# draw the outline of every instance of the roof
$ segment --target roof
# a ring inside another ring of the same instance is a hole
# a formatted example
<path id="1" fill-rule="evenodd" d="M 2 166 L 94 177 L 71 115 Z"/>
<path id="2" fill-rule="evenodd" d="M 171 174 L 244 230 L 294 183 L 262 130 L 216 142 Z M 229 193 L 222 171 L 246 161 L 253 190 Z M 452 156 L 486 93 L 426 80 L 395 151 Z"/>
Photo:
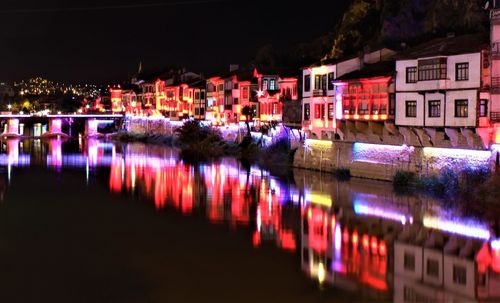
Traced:
<path id="1" fill-rule="evenodd" d="M 335 80 L 349 80 L 371 78 L 375 77 L 392 76 L 395 71 L 395 61 L 382 61 L 372 64 L 366 64 L 362 69 L 354 71 L 350 73 L 342 75 Z"/>
<path id="2" fill-rule="evenodd" d="M 489 47 L 489 35 L 486 33 L 480 33 L 476 34 L 471 34 L 452 37 L 438 38 L 409 49 L 400 53 L 394 57 L 399 60 L 406 59 L 414 59 L 438 56 L 446 56 L 462 54 L 479 52 Z"/>

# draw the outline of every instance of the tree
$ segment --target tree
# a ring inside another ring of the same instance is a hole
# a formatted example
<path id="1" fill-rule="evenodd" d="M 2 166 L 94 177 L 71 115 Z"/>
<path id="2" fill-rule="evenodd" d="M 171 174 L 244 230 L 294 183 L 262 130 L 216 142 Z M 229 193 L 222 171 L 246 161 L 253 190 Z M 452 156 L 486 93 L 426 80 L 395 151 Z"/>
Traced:
<path id="1" fill-rule="evenodd" d="M 245 121 L 247 128 L 247 136 L 251 138 L 250 122 L 255 116 L 255 112 L 253 108 L 249 105 L 245 105 L 242 109 L 241 113 L 245 116 Z"/>

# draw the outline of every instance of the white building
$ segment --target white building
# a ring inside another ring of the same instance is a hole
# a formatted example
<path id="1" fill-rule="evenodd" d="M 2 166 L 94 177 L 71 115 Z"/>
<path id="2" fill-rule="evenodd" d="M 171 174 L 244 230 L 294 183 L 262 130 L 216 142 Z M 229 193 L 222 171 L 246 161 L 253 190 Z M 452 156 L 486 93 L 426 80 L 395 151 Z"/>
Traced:
<path id="1" fill-rule="evenodd" d="M 364 63 L 372 64 L 393 56 L 395 52 L 385 48 L 376 51 L 367 53 L 363 55 L 331 62 L 323 62 L 323 64 L 318 66 L 311 66 L 303 69 L 303 84 L 302 88 L 303 94 L 303 107 L 302 114 L 303 128 L 309 133 L 309 137 L 324 138 L 334 138 L 337 125 L 335 112 L 342 109 L 342 102 L 341 97 L 337 99 L 334 81 L 336 78 L 353 71 L 358 70 L 363 67 Z"/>
<path id="2" fill-rule="evenodd" d="M 476 128 L 490 124 L 489 121 L 481 121 L 489 118 L 489 98 L 490 71 L 489 40 L 488 35 L 475 34 L 456 37 L 452 36 L 433 40 L 411 49 L 397 56 L 396 67 L 396 108 L 395 123 L 409 144 L 424 145 L 427 141 L 431 146 L 477 148 L 484 148 L 484 144 L 475 133 Z M 411 133 L 418 135 L 414 138 L 420 142 L 412 142 L 409 138 Z M 419 132 L 414 130 L 420 128 Z"/>

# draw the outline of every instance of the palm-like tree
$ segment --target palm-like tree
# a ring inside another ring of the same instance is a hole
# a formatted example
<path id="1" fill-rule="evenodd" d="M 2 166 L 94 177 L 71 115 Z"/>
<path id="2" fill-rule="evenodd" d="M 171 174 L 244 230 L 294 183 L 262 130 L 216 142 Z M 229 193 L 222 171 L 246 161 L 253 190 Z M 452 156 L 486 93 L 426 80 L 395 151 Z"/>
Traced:
<path id="1" fill-rule="evenodd" d="M 251 136 L 250 123 L 255 116 L 255 114 L 254 110 L 251 106 L 247 105 L 245 105 L 242 109 L 241 113 L 245 116 L 245 121 L 247 129 L 247 136 L 249 137 Z"/>

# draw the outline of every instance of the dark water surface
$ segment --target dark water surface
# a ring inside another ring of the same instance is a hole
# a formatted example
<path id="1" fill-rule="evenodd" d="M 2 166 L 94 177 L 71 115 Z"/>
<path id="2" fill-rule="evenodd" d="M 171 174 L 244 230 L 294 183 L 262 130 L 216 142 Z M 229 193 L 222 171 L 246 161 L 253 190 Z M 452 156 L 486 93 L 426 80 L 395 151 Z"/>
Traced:
<path id="1" fill-rule="evenodd" d="M 288 179 L 279 179 L 256 167 L 246 169 L 233 159 L 195 166 L 182 163 L 174 149 L 136 144 L 122 145 L 96 141 L 10 141 L 2 141 L 0 159 L 0 302 L 369 302 L 456 302 L 496 298 L 495 289 L 500 289 L 491 235 L 491 224 L 478 218 L 466 218 L 428 198 L 394 193 L 391 184 L 364 180 L 338 181 L 330 175 L 298 170 Z M 440 254 L 439 273 L 434 280 L 422 277 L 429 274 L 429 263 L 419 261 L 427 250 Z M 487 249 L 489 260 L 484 270 L 481 257 Z M 457 269 L 458 264 L 466 269 L 466 274 Z M 446 266 L 449 258 L 455 267 Z M 408 254 L 417 251 L 413 259 Z"/>

